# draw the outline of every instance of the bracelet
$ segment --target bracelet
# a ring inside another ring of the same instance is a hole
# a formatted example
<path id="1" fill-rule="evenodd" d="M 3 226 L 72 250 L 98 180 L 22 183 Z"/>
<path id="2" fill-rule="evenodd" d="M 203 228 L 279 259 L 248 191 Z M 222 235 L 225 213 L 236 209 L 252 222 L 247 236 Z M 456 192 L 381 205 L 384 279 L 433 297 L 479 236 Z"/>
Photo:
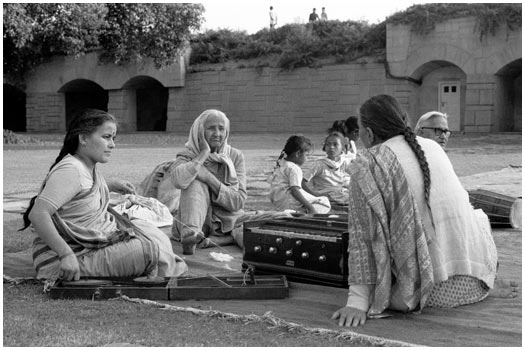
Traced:
<path id="1" fill-rule="evenodd" d="M 76 254 L 72 251 L 68 252 L 67 254 L 60 256 L 59 255 L 59 260 L 61 261 L 68 256 L 73 255 L 74 255 Z"/>
<path id="2" fill-rule="evenodd" d="M 196 163 L 202 166 L 204 162 L 201 162 L 196 160 L 192 160 L 192 162 Z"/>

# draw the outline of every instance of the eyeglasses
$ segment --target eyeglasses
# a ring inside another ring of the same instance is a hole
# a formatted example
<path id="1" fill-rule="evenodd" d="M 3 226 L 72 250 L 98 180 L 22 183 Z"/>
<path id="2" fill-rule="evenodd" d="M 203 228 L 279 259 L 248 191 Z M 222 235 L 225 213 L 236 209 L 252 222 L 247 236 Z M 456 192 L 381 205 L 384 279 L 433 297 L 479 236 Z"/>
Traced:
<path id="1" fill-rule="evenodd" d="M 451 131 L 447 129 L 436 128 L 430 127 L 423 127 L 420 129 L 429 129 L 434 130 L 434 133 L 436 137 L 439 137 L 444 134 L 446 136 L 444 137 L 449 137 L 451 135 Z"/>

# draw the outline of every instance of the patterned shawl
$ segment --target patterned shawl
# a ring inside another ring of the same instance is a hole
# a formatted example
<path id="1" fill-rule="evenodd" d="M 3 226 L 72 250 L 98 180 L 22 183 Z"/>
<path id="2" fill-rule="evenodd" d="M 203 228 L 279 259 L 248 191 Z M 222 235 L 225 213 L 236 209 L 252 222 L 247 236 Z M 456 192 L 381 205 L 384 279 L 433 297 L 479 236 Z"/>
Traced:
<path id="1" fill-rule="evenodd" d="M 378 314 L 390 307 L 405 311 L 423 308 L 433 287 L 433 272 L 426 239 L 417 206 L 402 169 L 394 153 L 387 147 L 379 145 L 364 151 L 355 161 L 351 176 L 349 203 L 349 284 L 371 284 L 375 285 L 369 313 L 370 316 Z M 393 300 L 397 301 L 392 305 Z"/>

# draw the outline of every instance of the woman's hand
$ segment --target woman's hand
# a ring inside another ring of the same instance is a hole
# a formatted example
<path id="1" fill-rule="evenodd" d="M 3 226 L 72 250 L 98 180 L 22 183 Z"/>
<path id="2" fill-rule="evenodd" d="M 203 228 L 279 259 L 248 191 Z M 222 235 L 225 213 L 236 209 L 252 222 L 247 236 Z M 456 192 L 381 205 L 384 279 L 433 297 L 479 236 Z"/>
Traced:
<path id="1" fill-rule="evenodd" d="M 124 180 L 114 180 L 108 183 L 108 187 L 110 191 L 119 193 L 124 194 L 136 194 L 136 191 L 134 186 L 131 182 Z"/>
<path id="2" fill-rule="evenodd" d="M 331 319 L 338 320 L 338 325 L 343 326 L 350 327 L 348 326 L 356 327 L 360 325 L 364 325 L 367 317 L 366 312 L 352 307 L 345 306 L 345 307 L 339 309 L 332 315 Z"/>
<path id="3" fill-rule="evenodd" d="M 80 280 L 80 269 L 78 261 L 74 253 L 70 253 L 62 258 L 59 265 L 59 278 L 63 279 L 67 281 L 74 280 Z"/>
<path id="4" fill-rule="evenodd" d="M 211 152 L 211 148 L 206 140 L 204 132 L 204 127 L 201 125 L 199 129 L 199 135 L 198 139 L 199 145 L 200 154 L 207 156 L 202 160 L 205 160 Z"/>

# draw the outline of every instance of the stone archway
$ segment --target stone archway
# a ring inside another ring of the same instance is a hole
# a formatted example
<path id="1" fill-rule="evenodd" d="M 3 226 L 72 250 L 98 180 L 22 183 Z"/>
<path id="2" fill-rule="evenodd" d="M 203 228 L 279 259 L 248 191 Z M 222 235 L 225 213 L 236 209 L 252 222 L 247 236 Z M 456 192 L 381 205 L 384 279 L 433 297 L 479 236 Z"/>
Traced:
<path id="1" fill-rule="evenodd" d="M 411 109 L 412 119 L 412 125 L 415 125 L 420 116 L 429 111 L 440 111 L 448 114 L 449 120 L 449 128 L 454 131 L 462 131 L 464 124 L 465 107 L 466 85 L 466 74 L 456 65 L 450 62 L 441 60 L 435 60 L 426 63 L 418 67 L 411 76 L 416 78 L 422 82 L 415 93 L 417 104 Z M 454 94 L 454 98 L 446 97 Z M 451 103 L 452 99 L 456 102 Z"/>
<path id="2" fill-rule="evenodd" d="M 65 107 L 66 125 L 74 114 L 77 111 L 84 108 L 94 108 L 106 111 L 108 110 L 108 92 L 99 85 L 92 81 L 84 79 L 76 79 L 69 82 L 62 87 L 59 92 L 65 94 Z"/>
<path id="3" fill-rule="evenodd" d="M 26 132 L 26 93 L 11 84 L 3 84 L 3 128 L 13 131 L 20 132 Z"/>
<path id="4" fill-rule="evenodd" d="M 522 125 L 522 61 L 521 58 L 513 61 L 507 64 L 496 72 L 495 105 L 496 116 L 494 129 L 497 131 L 522 131 Z"/>
<path id="5" fill-rule="evenodd" d="M 128 91 L 128 95 L 134 97 L 135 102 L 136 126 L 136 131 L 166 131 L 167 117 L 167 108 L 169 95 L 169 91 L 156 79 L 146 76 L 136 76 L 123 85 L 123 90 Z"/>

